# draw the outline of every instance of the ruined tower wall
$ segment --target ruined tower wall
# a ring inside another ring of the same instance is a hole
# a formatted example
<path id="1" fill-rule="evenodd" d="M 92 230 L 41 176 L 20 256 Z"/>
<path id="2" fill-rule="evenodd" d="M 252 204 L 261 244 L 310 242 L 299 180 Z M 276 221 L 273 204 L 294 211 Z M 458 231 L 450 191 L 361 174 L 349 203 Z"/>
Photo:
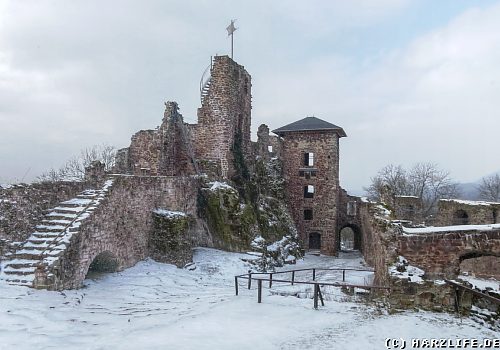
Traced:
<path id="1" fill-rule="evenodd" d="M 309 234 L 315 232 L 321 234 L 321 253 L 332 255 L 336 253 L 337 241 L 336 237 L 337 225 L 337 208 L 339 188 L 339 138 L 337 133 L 325 131 L 302 131 L 286 133 L 282 142 L 281 152 L 284 163 L 283 171 L 286 184 L 287 201 L 297 228 L 301 237 L 307 248 L 309 244 Z M 310 167 L 304 164 L 305 152 L 312 152 L 314 156 L 314 165 Z M 314 193 L 313 198 L 304 198 L 304 188 L 307 184 L 314 186 Z M 312 220 L 307 220 L 303 217 L 306 209 L 312 210 Z M 315 171 L 314 176 L 306 174 Z"/>
<path id="2" fill-rule="evenodd" d="M 447 226 L 461 224 L 482 225 L 487 224 L 500 223 L 500 203 L 481 202 L 456 200 L 451 200 L 443 199 L 438 202 L 438 212 L 436 216 L 436 226 Z M 464 220 L 456 217 L 459 211 L 465 212 L 468 217 Z"/>
<path id="3" fill-rule="evenodd" d="M 235 142 L 240 143 L 239 148 L 245 159 L 249 159 L 251 152 L 250 128 L 251 118 L 251 77 L 245 69 L 227 56 L 215 56 L 211 72 L 210 88 L 203 100 L 202 107 L 198 109 L 198 127 L 191 127 L 195 144 L 195 153 L 197 158 L 220 164 L 223 177 L 230 178 L 235 174 L 234 155 Z"/>

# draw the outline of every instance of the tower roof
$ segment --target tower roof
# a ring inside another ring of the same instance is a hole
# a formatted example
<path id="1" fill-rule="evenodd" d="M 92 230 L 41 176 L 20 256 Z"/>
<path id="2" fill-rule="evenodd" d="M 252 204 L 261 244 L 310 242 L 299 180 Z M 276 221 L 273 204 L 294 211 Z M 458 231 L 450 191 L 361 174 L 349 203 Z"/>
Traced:
<path id="1" fill-rule="evenodd" d="M 292 132 L 309 131 L 333 131 L 337 133 L 341 137 L 345 137 L 347 136 L 344 130 L 340 127 L 315 117 L 307 117 L 297 121 L 274 130 L 273 129 L 273 133 L 281 136 L 284 134 Z"/>

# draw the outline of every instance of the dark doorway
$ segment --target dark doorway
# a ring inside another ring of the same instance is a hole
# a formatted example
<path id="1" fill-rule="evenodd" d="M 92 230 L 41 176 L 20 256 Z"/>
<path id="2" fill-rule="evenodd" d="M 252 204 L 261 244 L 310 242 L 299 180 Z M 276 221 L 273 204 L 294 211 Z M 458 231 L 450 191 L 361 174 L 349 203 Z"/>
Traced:
<path id="1" fill-rule="evenodd" d="M 462 210 L 457 210 L 454 214 L 453 221 L 453 225 L 468 225 L 469 223 L 469 217 L 466 211 Z"/>
<path id="2" fill-rule="evenodd" d="M 90 265 L 87 273 L 86 278 L 96 278 L 106 273 L 114 272 L 118 271 L 119 263 L 115 256 L 111 252 L 107 251 L 101 253 L 96 256 Z"/>
<path id="3" fill-rule="evenodd" d="M 313 250 L 317 250 L 321 249 L 321 234 L 317 233 L 318 232 L 314 232 L 309 234 L 309 249 Z"/>

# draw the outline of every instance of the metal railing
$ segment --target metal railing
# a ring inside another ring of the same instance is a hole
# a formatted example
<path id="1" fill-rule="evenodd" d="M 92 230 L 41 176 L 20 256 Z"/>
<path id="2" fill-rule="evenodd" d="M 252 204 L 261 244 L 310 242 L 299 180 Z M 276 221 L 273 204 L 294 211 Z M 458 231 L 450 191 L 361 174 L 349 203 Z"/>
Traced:
<path id="1" fill-rule="evenodd" d="M 274 272 L 248 272 L 250 273 L 235 276 L 235 295 L 239 296 L 239 279 L 247 280 L 247 288 L 250 290 L 252 286 L 252 281 L 257 281 L 258 299 L 258 303 L 262 303 L 262 282 L 268 282 L 269 288 L 272 288 L 273 283 L 284 283 L 292 285 L 298 284 L 301 285 L 312 285 L 314 288 L 313 301 L 314 299 L 314 308 L 318 309 L 318 301 L 321 301 L 322 306 L 324 306 L 324 299 L 321 291 L 321 287 L 328 286 L 346 288 L 358 288 L 368 290 L 376 289 L 381 290 L 386 290 L 390 291 L 390 288 L 385 286 L 367 285 L 353 284 L 345 283 L 346 279 L 346 271 L 353 271 L 370 272 L 374 273 L 375 271 L 371 269 L 345 268 L 310 268 L 306 269 L 298 269 Z M 317 271 L 342 271 L 342 283 L 323 282 L 317 280 Z M 302 281 L 296 279 L 296 272 L 307 272 L 312 271 L 312 281 Z M 290 279 L 277 279 L 273 276 L 281 274 L 290 274 Z"/>

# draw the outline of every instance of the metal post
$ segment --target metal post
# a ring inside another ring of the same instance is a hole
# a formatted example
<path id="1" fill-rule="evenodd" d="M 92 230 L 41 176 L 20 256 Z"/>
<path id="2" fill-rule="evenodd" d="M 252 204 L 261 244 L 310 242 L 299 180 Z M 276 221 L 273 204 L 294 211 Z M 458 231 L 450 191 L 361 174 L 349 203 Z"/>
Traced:
<path id="1" fill-rule="evenodd" d="M 317 269 L 313 268 L 313 281 L 315 281 L 316 277 L 316 270 Z"/>
<path id="2" fill-rule="evenodd" d="M 343 280 L 341 281 L 345 282 L 345 270 L 343 270 Z"/>
<path id="3" fill-rule="evenodd" d="M 238 276 L 235 276 L 235 294 L 237 297 L 239 293 L 237 292 L 239 292 L 238 289 Z"/>
<path id="4" fill-rule="evenodd" d="M 269 288 L 273 287 L 272 286 L 273 273 L 269 273 Z"/>
<path id="5" fill-rule="evenodd" d="M 295 273 L 295 271 L 292 271 L 291 285 L 294 285 Z"/>
<path id="6" fill-rule="evenodd" d="M 252 273 L 250 272 L 249 272 L 248 277 L 248 289 L 251 289 Z"/>
<path id="7" fill-rule="evenodd" d="M 258 303 L 261 303 L 262 301 L 262 280 L 260 279 L 258 279 Z"/>
<path id="8" fill-rule="evenodd" d="M 317 283 L 315 283 L 314 286 L 314 297 L 313 295 L 314 303 L 314 308 L 317 309 L 318 309 L 318 293 L 319 295 L 318 291 L 319 287 Z"/>

